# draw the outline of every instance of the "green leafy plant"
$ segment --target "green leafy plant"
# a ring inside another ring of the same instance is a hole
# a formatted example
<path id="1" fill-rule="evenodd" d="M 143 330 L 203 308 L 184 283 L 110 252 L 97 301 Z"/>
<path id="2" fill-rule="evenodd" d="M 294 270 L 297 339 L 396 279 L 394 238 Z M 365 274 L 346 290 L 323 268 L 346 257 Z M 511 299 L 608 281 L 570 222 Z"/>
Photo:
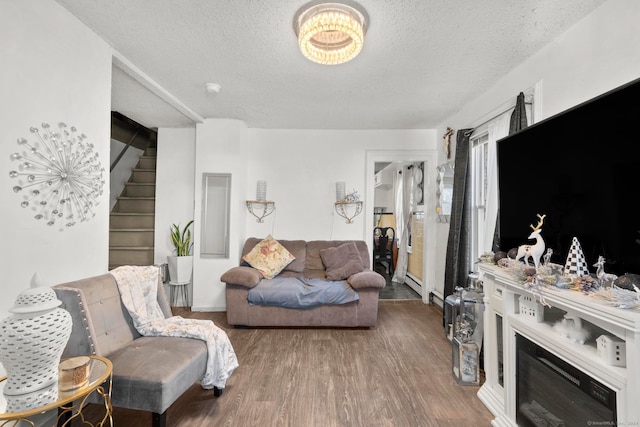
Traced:
<path id="1" fill-rule="evenodd" d="M 176 256 L 186 256 L 190 255 L 193 244 L 191 241 L 192 237 L 191 231 L 189 228 L 193 223 L 195 221 L 191 220 L 185 226 L 182 230 L 181 230 L 179 225 L 175 224 L 171 225 L 171 239 L 176 251 Z"/>

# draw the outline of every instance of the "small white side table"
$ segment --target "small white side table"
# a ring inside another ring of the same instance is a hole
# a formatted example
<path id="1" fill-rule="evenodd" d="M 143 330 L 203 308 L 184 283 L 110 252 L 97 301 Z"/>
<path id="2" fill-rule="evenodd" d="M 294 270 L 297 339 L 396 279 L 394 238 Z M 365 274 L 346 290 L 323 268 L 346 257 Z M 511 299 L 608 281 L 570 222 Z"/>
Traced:
<path id="1" fill-rule="evenodd" d="M 181 299 L 185 306 L 189 306 L 188 299 L 188 290 L 187 288 L 190 282 L 185 282 L 181 283 L 177 282 L 169 281 L 168 284 L 170 287 L 170 305 L 177 308 L 177 297 L 180 296 L 183 298 Z"/>

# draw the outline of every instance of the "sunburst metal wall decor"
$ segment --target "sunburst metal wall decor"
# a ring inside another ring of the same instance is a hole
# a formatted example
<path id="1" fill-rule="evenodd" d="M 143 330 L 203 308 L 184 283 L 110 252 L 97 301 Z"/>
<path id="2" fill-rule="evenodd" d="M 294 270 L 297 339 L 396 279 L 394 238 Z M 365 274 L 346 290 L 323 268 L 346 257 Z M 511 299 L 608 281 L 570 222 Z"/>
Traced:
<path id="1" fill-rule="evenodd" d="M 103 193 L 104 180 L 103 176 L 104 170 L 92 143 L 87 142 L 86 134 L 79 134 L 74 126 L 69 127 L 64 123 L 58 123 L 58 130 L 52 130 L 49 124 L 41 123 L 42 131 L 36 127 L 31 127 L 30 131 L 35 139 L 32 143 L 25 138 L 18 138 L 17 143 L 23 151 L 10 154 L 11 160 L 19 162 L 18 169 L 9 172 L 10 177 L 18 181 L 12 188 L 14 192 L 23 196 L 21 206 L 34 212 L 34 218 L 51 226 L 59 225 L 61 231 L 80 222 L 84 222 L 95 216 L 94 208 L 99 204 L 99 198 Z"/>

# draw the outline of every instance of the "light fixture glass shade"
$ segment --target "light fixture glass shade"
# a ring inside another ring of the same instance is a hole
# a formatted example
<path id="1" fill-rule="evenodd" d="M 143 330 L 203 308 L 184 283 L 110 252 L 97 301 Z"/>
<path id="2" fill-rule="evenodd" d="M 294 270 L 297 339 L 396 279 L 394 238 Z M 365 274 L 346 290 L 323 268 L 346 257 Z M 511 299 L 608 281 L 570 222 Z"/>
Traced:
<path id="1" fill-rule="evenodd" d="M 330 65 L 344 63 L 356 57 L 362 50 L 367 21 L 364 10 L 353 2 L 353 6 L 340 3 L 319 3 L 311 6 L 307 5 L 300 9 L 296 15 L 294 22 L 294 28 L 296 32 L 300 49 L 304 56 L 317 63 Z"/>

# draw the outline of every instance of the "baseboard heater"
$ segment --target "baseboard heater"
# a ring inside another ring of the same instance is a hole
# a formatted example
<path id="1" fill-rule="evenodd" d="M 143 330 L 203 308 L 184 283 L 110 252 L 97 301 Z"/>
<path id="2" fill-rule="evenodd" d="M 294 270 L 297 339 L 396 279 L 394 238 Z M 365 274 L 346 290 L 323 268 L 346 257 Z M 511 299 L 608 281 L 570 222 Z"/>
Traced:
<path id="1" fill-rule="evenodd" d="M 410 287 L 421 296 L 423 295 L 421 282 L 410 273 L 408 271 L 405 278 L 405 284 Z"/>

